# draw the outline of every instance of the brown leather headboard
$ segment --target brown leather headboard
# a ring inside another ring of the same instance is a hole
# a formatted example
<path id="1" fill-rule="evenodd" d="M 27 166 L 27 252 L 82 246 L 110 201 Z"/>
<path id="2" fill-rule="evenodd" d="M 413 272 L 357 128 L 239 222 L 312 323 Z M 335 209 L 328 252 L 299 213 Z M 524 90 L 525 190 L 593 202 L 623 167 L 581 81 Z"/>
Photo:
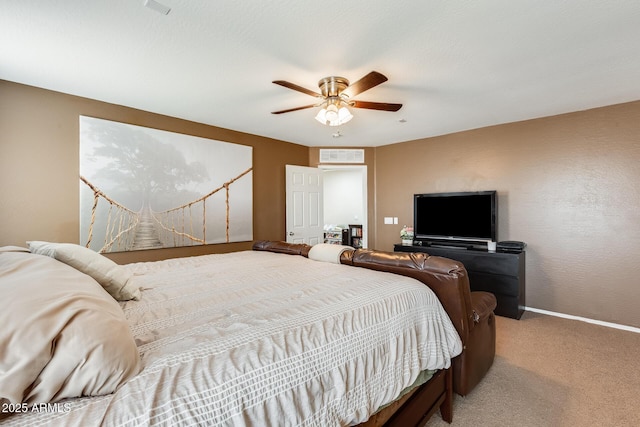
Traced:
<path id="1" fill-rule="evenodd" d="M 258 241 L 253 244 L 253 250 L 262 251 L 266 251 L 294 255 L 301 255 L 305 257 L 308 257 L 309 250 L 312 249 L 310 245 L 302 243 L 302 244 L 289 243 L 282 241 Z"/>
<path id="2" fill-rule="evenodd" d="M 348 249 L 343 252 L 340 259 L 342 264 L 388 272 L 410 277 L 417 279 L 432 289 L 449 315 L 463 342 L 466 342 L 470 329 L 474 326 L 468 275 L 466 269 L 461 262 L 422 253 L 388 252 L 367 249 Z M 260 241 L 253 244 L 253 249 L 308 257 L 311 246 L 304 244 L 293 244 L 284 242 Z"/>

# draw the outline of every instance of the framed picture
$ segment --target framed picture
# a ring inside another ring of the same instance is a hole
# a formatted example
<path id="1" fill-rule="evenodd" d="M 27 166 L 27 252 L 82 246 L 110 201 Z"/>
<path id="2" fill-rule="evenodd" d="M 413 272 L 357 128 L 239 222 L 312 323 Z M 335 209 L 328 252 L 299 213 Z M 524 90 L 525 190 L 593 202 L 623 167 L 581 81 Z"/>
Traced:
<path id="1" fill-rule="evenodd" d="M 89 117 L 80 115 L 80 243 L 99 252 L 113 252 L 245 241 L 253 240 L 252 147 Z"/>

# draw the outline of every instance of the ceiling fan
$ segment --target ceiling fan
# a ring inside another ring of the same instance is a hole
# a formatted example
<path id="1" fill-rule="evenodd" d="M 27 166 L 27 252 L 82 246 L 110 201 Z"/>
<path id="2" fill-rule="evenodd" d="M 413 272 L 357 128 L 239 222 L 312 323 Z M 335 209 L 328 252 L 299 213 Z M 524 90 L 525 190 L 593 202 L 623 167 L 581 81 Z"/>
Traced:
<path id="1" fill-rule="evenodd" d="M 374 70 L 351 85 L 345 77 L 332 76 L 321 79 L 318 83 L 320 94 L 295 84 L 281 80 L 272 81 L 276 84 L 318 98 L 318 102 L 304 106 L 271 112 L 274 114 L 279 114 L 316 107 L 323 107 L 315 117 L 320 123 L 332 126 L 336 126 L 346 123 L 353 117 L 347 107 L 361 108 L 385 111 L 397 111 L 401 108 L 402 104 L 361 101 L 352 100 L 355 96 L 388 80 L 385 76 Z"/>

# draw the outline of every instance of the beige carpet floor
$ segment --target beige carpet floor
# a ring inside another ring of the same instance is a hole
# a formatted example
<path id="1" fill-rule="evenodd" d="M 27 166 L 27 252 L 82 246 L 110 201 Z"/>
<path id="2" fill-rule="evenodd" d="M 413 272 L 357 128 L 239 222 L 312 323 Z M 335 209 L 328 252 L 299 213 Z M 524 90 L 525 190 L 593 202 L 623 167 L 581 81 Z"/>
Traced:
<path id="1" fill-rule="evenodd" d="M 455 395 L 452 426 L 584 426 L 640 426 L 640 334 L 526 311 L 520 321 L 497 316 L 497 342 L 495 362 L 485 378 L 469 395 L 462 397 Z M 437 413 L 426 425 L 430 427 L 448 426 Z"/>

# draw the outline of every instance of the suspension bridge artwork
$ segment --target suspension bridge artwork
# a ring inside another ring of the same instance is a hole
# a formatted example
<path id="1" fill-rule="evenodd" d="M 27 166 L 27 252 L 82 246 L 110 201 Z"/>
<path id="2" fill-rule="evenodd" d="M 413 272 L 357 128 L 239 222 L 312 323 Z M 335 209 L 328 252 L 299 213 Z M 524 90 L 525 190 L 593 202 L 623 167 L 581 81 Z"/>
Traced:
<path id="1" fill-rule="evenodd" d="M 83 116 L 80 116 L 80 243 L 100 253 L 245 241 L 253 240 L 252 147 Z"/>

